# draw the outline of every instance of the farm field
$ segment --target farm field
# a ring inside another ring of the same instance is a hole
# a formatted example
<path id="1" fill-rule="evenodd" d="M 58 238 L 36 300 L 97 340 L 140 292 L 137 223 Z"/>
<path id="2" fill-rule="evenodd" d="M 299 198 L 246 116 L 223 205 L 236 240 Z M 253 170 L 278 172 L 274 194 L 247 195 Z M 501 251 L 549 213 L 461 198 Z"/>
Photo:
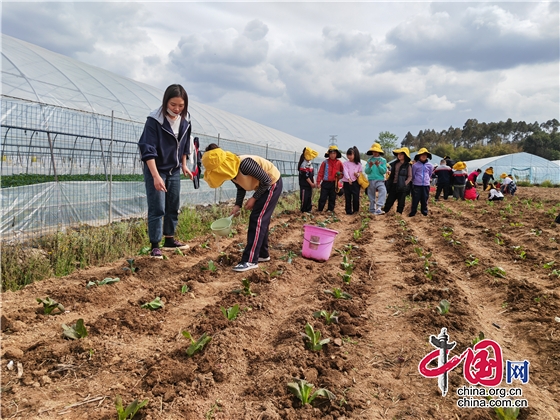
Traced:
<path id="1" fill-rule="evenodd" d="M 425 378 L 418 373 L 418 362 L 435 348 L 428 341 L 445 326 L 450 340 L 457 343 L 449 357 L 463 353 L 480 333 L 501 345 L 504 361 L 530 361 L 530 382 L 506 384 L 505 375 L 500 387 L 521 387 L 530 407 L 521 409 L 518 419 L 560 419 L 560 227 L 553 222 L 560 209 L 560 189 L 519 188 L 517 196 L 504 202 L 430 202 L 430 216 L 405 217 L 392 212 L 382 216 L 344 215 L 343 201 L 337 201 L 336 216 L 314 212 L 309 216 L 290 210 L 273 217 L 270 235 L 271 261 L 243 274 L 230 271 L 240 258 L 247 231 L 236 225 L 237 234 L 216 244 L 210 235 L 192 240 L 184 256 L 167 252 L 168 260 L 153 260 L 145 256 L 134 256 L 138 272 L 125 271 L 126 260 L 31 284 L 20 291 L 2 293 L 1 417 L 7 419 L 116 419 L 115 396 L 120 395 L 126 405 L 136 399 L 150 399 L 136 419 L 497 419 L 492 408 L 457 408 L 457 389 L 471 385 L 464 379 L 463 361 L 449 373 L 449 392 L 443 397 L 436 378 Z M 321 264 L 301 257 L 303 224 L 319 224 L 338 231 L 330 260 Z M 319 398 L 304 408 L 286 388 L 297 377 L 334 393 L 334 399 Z M 307 349 L 302 334 L 307 323 L 331 340 L 319 352 Z M 83 318 L 89 336 L 78 340 L 63 340 L 61 324 L 72 325 Z M 202 351 L 189 358 L 186 353 L 190 341 L 181 334 L 188 330 L 196 340 L 205 333 L 213 338 Z M 66 313 L 46 316 L 36 299 L 48 297 L 64 305 Z M 329 324 L 312 314 L 321 310 L 338 312 L 338 323 Z M 238 318 L 229 322 L 221 311 L 239 304 Z M 165 306 L 155 311 L 140 307 L 160 296 Z M 338 288 L 351 295 L 353 299 L 337 299 L 324 291 Z M 119 277 L 120 282 L 86 288 L 87 282 Z M 242 279 L 248 279 L 254 296 L 231 292 L 243 288 Z M 441 315 L 437 308 L 442 300 L 450 302 L 448 314 Z M 350 284 L 343 282 L 344 264 L 350 264 Z M 7 367 L 9 359 L 15 361 L 12 371 Z"/>

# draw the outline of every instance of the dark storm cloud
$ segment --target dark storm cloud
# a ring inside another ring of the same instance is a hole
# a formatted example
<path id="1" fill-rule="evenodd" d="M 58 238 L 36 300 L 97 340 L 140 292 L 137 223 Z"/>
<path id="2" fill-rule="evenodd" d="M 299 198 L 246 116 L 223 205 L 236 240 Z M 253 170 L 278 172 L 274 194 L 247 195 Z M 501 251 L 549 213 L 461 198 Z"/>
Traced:
<path id="1" fill-rule="evenodd" d="M 475 4 L 471 7 L 460 7 L 454 4 L 433 4 L 431 16 L 418 16 L 413 19 L 400 24 L 386 35 L 386 41 L 395 48 L 386 54 L 385 61 L 381 68 L 402 68 L 420 66 L 439 65 L 458 70 L 473 70 L 482 71 L 511 68 L 524 64 L 544 63 L 558 60 L 559 42 L 558 13 L 550 15 L 549 22 L 532 22 L 529 17 L 515 13 L 521 11 L 518 6 L 511 10 L 504 9 L 502 5 Z"/>

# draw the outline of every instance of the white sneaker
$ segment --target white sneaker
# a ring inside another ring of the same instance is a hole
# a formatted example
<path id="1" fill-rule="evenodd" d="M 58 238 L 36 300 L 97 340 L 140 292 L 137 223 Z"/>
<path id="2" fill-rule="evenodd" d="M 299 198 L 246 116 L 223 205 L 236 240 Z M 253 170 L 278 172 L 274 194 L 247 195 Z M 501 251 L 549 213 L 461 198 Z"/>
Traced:
<path id="1" fill-rule="evenodd" d="M 260 257 L 258 258 L 258 262 L 267 262 L 271 260 L 270 256 L 266 257 Z"/>
<path id="2" fill-rule="evenodd" d="M 385 212 L 381 209 L 377 209 L 374 213 L 374 215 L 383 215 Z"/>
<path id="3" fill-rule="evenodd" d="M 254 263 L 244 262 L 245 263 L 240 263 L 234 267 L 232 269 L 237 272 L 242 272 L 258 268 L 258 264 Z"/>

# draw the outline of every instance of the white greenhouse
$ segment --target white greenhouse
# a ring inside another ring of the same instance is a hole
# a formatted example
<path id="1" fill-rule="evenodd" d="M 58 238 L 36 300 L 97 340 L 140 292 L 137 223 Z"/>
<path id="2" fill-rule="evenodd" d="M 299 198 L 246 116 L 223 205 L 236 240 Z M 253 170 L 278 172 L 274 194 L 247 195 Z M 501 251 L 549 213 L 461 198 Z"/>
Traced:
<path id="1" fill-rule="evenodd" d="M 23 238 L 78 224 L 102 224 L 121 219 L 145 216 L 146 209 L 144 185 L 140 178 L 142 169 L 137 146 L 147 115 L 161 104 L 162 90 L 115 74 L 2 34 L 1 174 L 2 178 L 1 200 L 3 213 L 0 228 L 1 239 Z M 284 175 L 295 175 L 298 158 L 307 145 L 320 152 L 318 164 L 326 147 L 306 141 L 239 116 L 189 100 L 194 135 L 199 137 L 202 151 L 211 141 L 237 154 L 256 154 L 272 160 Z M 204 181 L 196 191 L 191 181 L 184 179 L 182 190 L 182 203 L 188 205 L 217 202 L 235 196 L 235 186 L 226 185 L 216 191 L 210 190 Z M 285 191 L 297 188 L 297 177 L 291 176 L 284 184 Z"/>
<path id="2" fill-rule="evenodd" d="M 477 169 L 481 169 L 483 174 L 488 167 L 493 167 L 494 177 L 497 181 L 502 173 L 511 174 L 516 180 L 529 182 L 533 184 L 539 184 L 545 181 L 549 181 L 554 184 L 560 184 L 560 166 L 553 162 L 538 156 L 528 153 L 523 152 L 506 155 L 497 156 L 474 160 L 466 161 L 469 172 Z"/>

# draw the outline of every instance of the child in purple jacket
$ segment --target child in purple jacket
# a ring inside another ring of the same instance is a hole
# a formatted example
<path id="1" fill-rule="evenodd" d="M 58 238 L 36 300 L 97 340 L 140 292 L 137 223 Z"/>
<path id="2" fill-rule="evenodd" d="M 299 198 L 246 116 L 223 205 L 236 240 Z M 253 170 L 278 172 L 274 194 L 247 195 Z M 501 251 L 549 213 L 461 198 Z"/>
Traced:
<path id="1" fill-rule="evenodd" d="M 412 217 L 416 215 L 419 203 L 421 206 L 421 212 L 424 216 L 428 216 L 428 201 L 430 189 L 430 182 L 434 169 L 433 165 L 428 160 L 432 158 L 432 156 L 426 148 L 421 148 L 414 158 L 415 162 L 412 166 L 412 206 L 408 217 Z"/>

